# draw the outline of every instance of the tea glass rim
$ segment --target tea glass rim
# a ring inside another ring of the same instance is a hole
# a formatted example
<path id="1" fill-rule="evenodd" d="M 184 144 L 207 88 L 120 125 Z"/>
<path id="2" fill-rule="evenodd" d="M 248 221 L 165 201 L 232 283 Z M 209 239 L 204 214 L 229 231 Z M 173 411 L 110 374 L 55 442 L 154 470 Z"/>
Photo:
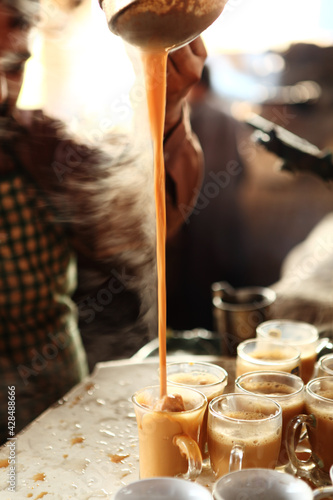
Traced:
<path id="1" fill-rule="evenodd" d="M 288 340 L 288 345 L 294 346 L 298 346 L 311 345 L 319 340 L 319 333 L 317 327 L 311 324 L 304 321 L 293 320 L 285 319 L 273 319 L 262 322 L 258 325 L 256 329 L 257 334 L 262 331 L 264 327 L 265 327 L 269 324 L 274 324 L 278 325 L 279 324 L 283 325 L 288 324 L 297 326 L 302 327 L 306 327 L 311 333 L 311 338 L 300 339 L 299 341 L 291 339 L 285 339 L 285 341 L 282 340 L 282 343 Z M 267 333 L 263 331 L 263 336 L 259 337 L 266 340 L 275 339 L 275 337 L 270 337 Z"/>
<path id="2" fill-rule="evenodd" d="M 269 339 L 259 338 L 252 338 L 243 341 L 238 345 L 237 350 L 237 355 L 243 359 L 250 362 L 250 363 L 265 366 L 269 365 L 278 366 L 284 365 L 289 362 L 298 361 L 300 362 L 301 358 L 301 351 L 294 346 L 283 342 L 276 342 Z M 288 350 L 294 351 L 294 356 L 283 359 L 277 360 L 264 360 L 257 358 L 252 357 L 250 354 L 244 352 L 244 349 L 248 344 L 260 343 L 268 345 L 273 347 L 277 347 L 283 350 Z"/>
<path id="3" fill-rule="evenodd" d="M 223 378 L 221 378 L 215 382 L 207 384 L 203 386 L 196 384 L 188 384 L 174 381 L 170 381 L 172 385 L 183 387 L 187 387 L 192 388 L 199 390 L 198 387 L 203 387 L 207 388 L 214 387 L 223 383 L 228 383 L 228 372 L 222 367 L 213 363 L 196 361 L 197 362 L 185 361 L 175 362 L 167 363 L 167 371 L 169 366 L 185 365 L 189 365 L 198 366 L 196 365 L 207 367 L 215 367 L 219 369 L 223 374 Z M 167 381 L 168 379 L 168 370 L 167 372 Z M 192 373 L 190 372 L 184 372 L 187 373 Z"/>
<path id="4" fill-rule="evenodd" d="M 236 292 L 241 293 L 246 292 L 254 294 L 261 295 L 261 300 L 257 300 L 255 303 L 251 302 L 237 303 L 231 303 L 223 301 L 222 297 L 216 296 L 212 298 L 213 305 L 219 309 L 233 312 L 242 311 L 255 311 L 259 308 L 269 307 L 276 299 L 276 293 L 273 289 L 269 287 L 253 286 L 248 286 L 235 289 Z M 220 282 L 213 282 L 212 286 L 216 283 Z"/>
<path id="5" fill-rule="evenodd" d="M 146 386 L 141 389 L 137 390 L 131 397 L 132 403 L 142 410 L 149 412 L 159 413 L 166 414 L 178 414 L 176 415 L 184 414 L 188 414 L 194 412 L 196 412 L 204 407 L 208 402 L 207 397 L 203 393 L 196 389 L 191 387 L 185 386 L 186 385 L 181 386 L 173 384 L 167 384 L 167 388 L 172 387 L 180 388 L 185 391 L 194 392 L 202 398 L 201 403 L 192 408 L 187 409 L 180 411 L 174 412 L 176 411 L 158 410 L 153 408 L 149 406 L 145 406 L 141 404 L 136 400 L 137 396 L 145 391 L 149 391 L 151 389 L 160 391 L 160 386 L 156 385 Z"/>
<path id="6" fill-rule="evenodd" d="M 272 399 L 268 397 L 260 395 L 247 393 L 249 394 L 241 393 L 229 393 L 227 394 L 221 395 L 215 398 L 209 403 L 208 407 L 211 414 L 213 416 L 220 419 L 223 419 L 230 422 L 245 422 L 249 425 L 258 424 L 258 422 L 265 422 L 270 421 L 276 419 L 280 416 L 282 416 L 282 408 L 280 404 Z M 230 417 L 218 411 L 213 408 L 214 404 L 218 403 L 220 400 L 229 398 L 230 397 L 235 398 L 259 399 L 271 404 L 276 407 L 276 413 L 265 416 L 265 418 L 247 420 L 247 419 L 236 418 Z"/>
<path id="7" fill-rule="evenodd" d="M 318 364 L 319 369 L 324 370 L 327 372 L 327 375 L 322 375 L 322 377 L 329 376 L 333 376 L 333 353 L 331 353 L 323 356 L 319 359 Z M 323 362 L 327 361 L 328 360 L 332 361 L 332 368 L 329 367 L 324 365 L 323 367 Z M 331 375 L 328 374 L 331 373 Z"/>
<path id="8" fill-rule="evenodd" d="M 321 376 L 323 377 L 318 377 L 311 380 L 310 380 L 306 386 L 306 391 L 311 397 L 316 399 L 319 401 L 332 404 L 333 406 L 333 400 L 325 397 L 316 393 L 312 388 L 313 385 L 317 385 L 318 384 L 322 381 L 328 381 L 332 383 L 332 388 L 333 386 L 333 376 Z"/>
<path id="9" fill-rule="evenodd" d="M 221 498 L 221 493 L 218 489 L 220 486 L 222 484 L 233 475 L 241 475 L 252 474 L 255 470 L 255 473 L 267 479 L 267 473 L 274 476 L 278 478 L 282 473 L 274 469 L 268 469 L 261 467 L 257 468 L 251 467 L 252 468 L 243 469 L 232 471 L 219 478 L 214 484 L 212 492 L 214 500 L 217 494 Z M 291 483 L 296 480 L 303 488 L 303 490 L 309 492 L 312 496 L 312 491 L 309 485 L 304 481 L 290 474 L 283 474 L 283 477 Z"/>
<path id="10" fill-rule="evenodd" d="M 279 378 L 287 378 L 291 379 L 300 384 L 300 387 L 292 393 L 284 394 L 274 394 L 274 396 L 264 396 L 270 399 L 276 399 L 283 400 L 292 398 L 302 393 L 302 391 L 305 391 L 305 385 L 301 377 L 291 373 L 271 370 L 257 370 L 259 371 L 247 372 L 236 378 L 235 382 L 235 386 L 241 389 L 244 393 L 248 394 L 257 395 L 257 393 L 247 390 L 239 385 L 240 379 L 252 376 L 273 375 Z"/>
<path id="11" fill-rule="evenodd" d="M 116 492 L 115 498 L 119 497 L 120 499 L 123 495 L 124 490 L 126 496 L 127 494 L 126 489 L 135 488 L 140 484 L 142 487 L 146 485 L 148 486 L 152 485 L 152 486 L 156 485 L 157 486 L 161 485 L 163 486 L 182 485 L 188 489 L 195 490 L 195 493 L 199 494 L 200 492 L 202 498 L 203 494 L 205 499 L 210 498 L 210 494 L 208 490 L 202 485 L 196 482 L 190 481 L 184 479 L 179 477 L 161 476 L 157 476 L 153 477 L 147 478 L 137 480 L 122 487 Z M 194 498 L 198 498 L 197 496 Z"/>

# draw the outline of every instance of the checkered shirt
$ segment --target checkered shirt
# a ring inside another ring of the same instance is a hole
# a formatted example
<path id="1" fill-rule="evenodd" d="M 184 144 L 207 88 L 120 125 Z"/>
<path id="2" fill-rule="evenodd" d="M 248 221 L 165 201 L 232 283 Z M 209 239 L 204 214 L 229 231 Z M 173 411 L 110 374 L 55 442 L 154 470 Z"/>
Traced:
<path id="1" fill-rule="evenodd" d="M 75 306 L 70 297 L 76 287 L 76 261 L 69 245 L 64 228 L 57 223 L 55 215 L 45 199 L 41 199 L 40 193 L 34 182 L 24 173 L 19 170 L 1 177 L 0 186 L 0 402 L 0 442 L 6 438 L 6 404 L 8 387 L 15 386 L 16 394 L 16 422 L 18 431 L 61 397 L 87 373 L 85 354 L 77 326 L 77 314 Z"/>

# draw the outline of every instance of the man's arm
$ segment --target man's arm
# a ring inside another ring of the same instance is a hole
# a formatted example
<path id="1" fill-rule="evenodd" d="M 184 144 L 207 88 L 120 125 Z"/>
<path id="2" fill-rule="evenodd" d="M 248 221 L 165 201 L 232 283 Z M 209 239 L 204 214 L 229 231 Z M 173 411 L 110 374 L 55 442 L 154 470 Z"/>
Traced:
<path id="1" fill-rule="evenodd" d="M 169 54 L 167 69 L 167 94 L 164 147 L 167 191 L 166 195 L 167 213 L 167 237 L 171 237 L 180 227 L 190 214 L 197 198 L 203 175 L 203 155 L 198 141 L 191 129 L 188 110 L 185 103 L 186 96 L 191 88 L 200 78 L 207 54 L 203 43 L 200 37 L 191 43 L 180 49 Z"/>

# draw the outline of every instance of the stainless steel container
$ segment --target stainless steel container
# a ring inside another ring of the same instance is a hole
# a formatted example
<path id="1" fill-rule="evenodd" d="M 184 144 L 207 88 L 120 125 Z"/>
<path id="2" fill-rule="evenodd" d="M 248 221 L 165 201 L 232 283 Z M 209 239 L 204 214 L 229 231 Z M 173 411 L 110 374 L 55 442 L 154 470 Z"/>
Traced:
<path id="1" fill-rule="evenodd" d="M 276 298 L 276 294 L 272 289 L 264 287 L 248 287 L 233 289 L 227 282 L 216 282 L 211 285 L 214 326 L 215 330 L 221 335 L 221 355 L 236 355 L 238 343 L 248 339 L 256 337 L 256 327 L 261 323 L 268 319 L 269 308 Z"/>

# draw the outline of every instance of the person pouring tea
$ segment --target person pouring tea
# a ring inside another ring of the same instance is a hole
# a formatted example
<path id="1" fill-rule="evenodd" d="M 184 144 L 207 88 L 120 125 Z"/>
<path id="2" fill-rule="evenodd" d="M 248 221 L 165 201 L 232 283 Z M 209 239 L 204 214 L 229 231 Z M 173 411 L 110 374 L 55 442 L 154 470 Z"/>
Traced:
<path id="1" fill-rule="evenodd" d="M 129 299 L 128 307 L 118 312 L 120 324 L 126 313 L 134 325 L 141 321 L 143 313 L 140 304 L 141 290 L 154 262 L 154 244 L 144 211 L 140 206 L 145 179 L 140 177 L 140 151 L 132 151 L 130 136 L 113 135 L 107 144 L 98 148 L 85 146 L 79 139 L 71 137 L 62 123 L 48 117 L 40 110 L 21 111 L 16 104 L 21 88 L 25 63 L 29 56 L 29 34 L 38 14 L 38 0 L 0 0 L 0 281 L 0 444 L 8 438 L 8 391 L 15 394 L 15 434 L 62 396 L 88 373 L 87 359 L 78 327 L 78 313 L 72 298 L 76 287 L 77 255 L 93 261 L 105 276 L 106 289 Z M 200 75 L 206 55 L 202 40 L 197 40 L 169 56 L 169 66 L 164 149 L 167 180 L 167 221 L 169 234 L 174 233 L 184 220 L 178 204 L 193 205 L 201 177 L 202 153 L 183 110 L 184 97 Z M 117 341 L 122 343 L 122 331 L 119 329 Z"/>

